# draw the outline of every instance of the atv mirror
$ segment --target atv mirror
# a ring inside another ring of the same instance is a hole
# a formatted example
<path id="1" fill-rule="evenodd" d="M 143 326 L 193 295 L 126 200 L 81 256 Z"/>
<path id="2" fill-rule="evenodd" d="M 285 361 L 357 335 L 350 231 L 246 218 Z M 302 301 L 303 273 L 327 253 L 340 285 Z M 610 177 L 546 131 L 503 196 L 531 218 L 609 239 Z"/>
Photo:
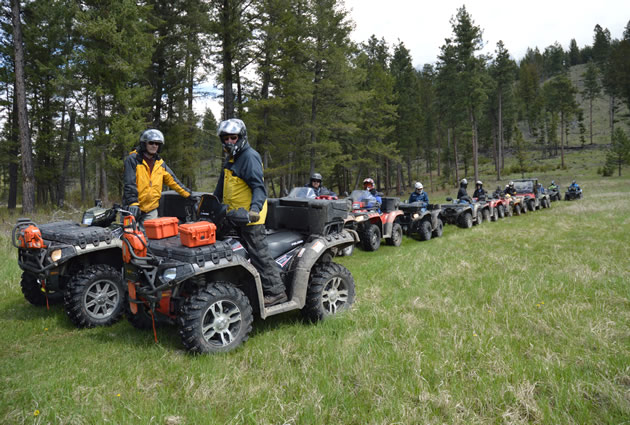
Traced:
<path id="1" fill-rule="evenodd" d="M 451 202 L 453 201 L 453 198 L 449 197 L 446 197 L 446 201 Z"/>

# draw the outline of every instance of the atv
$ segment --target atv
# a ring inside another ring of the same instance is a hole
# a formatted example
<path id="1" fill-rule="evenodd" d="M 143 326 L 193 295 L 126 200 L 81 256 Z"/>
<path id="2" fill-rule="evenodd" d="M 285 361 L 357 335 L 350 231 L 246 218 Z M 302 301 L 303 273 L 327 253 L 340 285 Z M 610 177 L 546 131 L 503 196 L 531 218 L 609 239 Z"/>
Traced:
<path id="1" fill-rule="evenodd" d="M 37 306 L 63 303 L 66 313 L 72 322 L 79 328 L 111 325 L 119 320 L 123 314 L 126 296 L 126 288 L 123 281 L 121 251 L 122 223 L 116 221 L 118 216 L 129 214 L 116 204 L 111 208 L 104 208 L 99 200 L 95 200 L 95 206 L 84 212 L 81 224 L 69 220 L 38 225 L 27 218 L 20 218 L 13 229 L 12 236 L 13 245 L 18 249 L 18 265 L 22 269 L 21 288 L 26 300 Z M 173 191 L 164 192 L 160 205 L 159 214 L 167 210 L 171 213 L 178 212 L 183 219 L 191 215 L 194 203 L 182 198 Z"/>
<path id="2" fill-rule="evenodd" d="M 324 200 L 339 200 L 336 194 L 330 191 L 325 194 L 317 196 L 313 188 L 306 186 L 302 187 L 294 187 L 285 198 L 300 198 Z M 357 220 L 360 221 L 366 218 L 359 215 L 355 215 L 348 213 L 344 221 L 344 227 L 357 231 Z M 351 256 L 354 250 L 354 245 L 350 245 L 344 249 L 337 255 L 342 256 Z M 349 205 L 347 208 L 349 212 Z"/>
<path id="3" fill-rule="evenodd" d="M 550 207 L 551 203 L 550 196 L 542 191 L 540 186 L 538 183 L 538 179 L 534 178 L 529 178 L 523 179 L 514 180 L 514 187 L 518 197 L 522 197 L 524 203 L 527 207 L 527 210 L 532 211 Z"/>
<path id="4" fill-rule="evenodd" d="M 562 197 L 559 186 L 555 185 L 551 185 L 547 190 L 548 190 L 549 197 L 551 202 L 557 201 L 561 201 Z"/>
<path id="5" fill-rule="evenodd" d="M 359 241 L 356 232 L 343 228 L 343 221 L 348 209 L 333 206 L 334 201 L 282 198 L 268 202 L 267 237 L 270 252 L 281 270 L 281 275 L 287 289 L 288 301 L 277 305 L 265 306 L 259 272 L 249 263 L 247 251 L 229 228 L 247 223 L 247 213 L 243 208 L 226 213 L 226 208 L 212 195 L 203 195 L 198 207 L 200 221 L 194 224 L 207 230 L 197 230 L 197 239 L 186 237 L 183 229 L 162 239 L 144 240 L 144 235 L 136 229 L 132 218 L 126 219 L 123 252 L 125 276 L 129 290 L 129 321 L 138 328 L 154 327 L 158 319 L 177 324 L 184 348 L 193 353 L 213 353 L 233 350 L 247 340 L 255 315 L 265 318 L 288 311 L 300 310 L 305 318 L 312 321 L 320 320 L 349 308 L 353 303 L 355 295 L 355 284 L 350 271 L 331 260 L 344 248 Z M 202 243 L 191 243 L 192 239 Z"/>
<path id="6" fill-rule="evenodd" d="M 382 197 L 382 206 L 377 202 L 375 197 L 367 190 L 355 190 L 350 194 L 352 213 L 355 217 L 356 226 L 360 239 L 362 248 L 367 251 L 375 251 L 379 249 L 381 242 L 381 238 L 385 238 L 387 244 L 396 247 L 400 246 L 402 242 L 403 230 L 400 222 L 403 212 L 398 207 L 400 199 L 392 197 Z"/>
<path id="7" fill-rule="evenodd" d="M 417 236 L 420 240 L 424 241 L 429 240 L 433 237 L 440 237 L 443 232 L 443 222 L 441 218 L 441 209 L 440 205 L 430 204 L 424 209 L 421 202 L 405 203 L 400 203 L 399 208 L 404 212 L 400 219 L 400 223 L 405 234 L 411 237 Z"/>
<path id="8" fill-rule="evenodd" d="M 483 222 L 484 218 L 489 217 L 489 212 L 483 213 L 484 208 L 481 203 L 475 202 L 470 203 L 463 200 L 459 200 L 453 201 L 452 197 L 447 197 L 446 201 L 451 203 L 441 205 L 441 216 L 444 223 L 457 225 L 462 228 L 470 228 L 474 225 L 478 225 Z"/>
<path id="9" fill-rule="evenodd" d="M 569 186 L 565 194 L 564 201 L 569 201 L 578 199 L 582 199 L 582 190 Z"/>

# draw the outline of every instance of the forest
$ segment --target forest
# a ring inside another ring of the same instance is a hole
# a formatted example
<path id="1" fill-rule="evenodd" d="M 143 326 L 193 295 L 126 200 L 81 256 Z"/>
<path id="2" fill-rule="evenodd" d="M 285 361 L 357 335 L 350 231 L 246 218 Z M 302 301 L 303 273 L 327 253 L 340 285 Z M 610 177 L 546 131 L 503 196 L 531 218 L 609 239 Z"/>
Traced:
<path id="1" fill-rule="evenodd" d="M 482 54 L 483 32 L 463 5 L 452 13 L 452 36 L 444 41 L 435 63 L 416 68 L 403 41 L 391 46 L 377 34 L 359 44 L 350 39 L 353 23 L 342 0 L 56 0 L 3 1 L 0 12 L 0 203 L 29 213 L 44 205 L 63 207 L 64 203 L 119 200 L 122 192 L 122 161 L 136 145 L 142 129 L 159 128 L 165 135 L 164 158 L 182 181 L 195 190 L 214 190 L 203 185 L 219 172 L 223 152 L 215 133 L 218 120 L 237 117 L 246 121 L 250 143 L 263 157 L 269 196 L 280 196 L 286 189 L 303 184 L 314 170 L 323 175 L 327 186 L 339 192 L 350 191 L 369 175 L 385 193 L 402 193 L 418 178 L 449 186 L 464 176 L 478 179 L 480 164 L 492 164 L 496 177 L 527 168 L 524 152 L 533 151 L 554 159 L 562 169 L 570 133 L 573 147 L 600 144 L 608 151 L 602 174 L 622 173 L 622 165 L 630 162 L 627 110 L 630 106 L 630 20 L 622 34 L 614 35 L 594 21 L 593 44 L 579 48 L 573 38 L 566 52 L 558 42 L 541 49 L 533 45 L 522 58 L 515 59 L 501 40 L 491 56 Z M 192 107 L 201 83 L 216 85 L 223 115 L 216 118 L 209 109 L 200 117 Z M 596 99 L 607 99 L 608 131 L 603 139 L 594 141 L 592 104 Z M 584 64 L 583 86 L 580 90 L 568 76 L 569 69 Z"/>

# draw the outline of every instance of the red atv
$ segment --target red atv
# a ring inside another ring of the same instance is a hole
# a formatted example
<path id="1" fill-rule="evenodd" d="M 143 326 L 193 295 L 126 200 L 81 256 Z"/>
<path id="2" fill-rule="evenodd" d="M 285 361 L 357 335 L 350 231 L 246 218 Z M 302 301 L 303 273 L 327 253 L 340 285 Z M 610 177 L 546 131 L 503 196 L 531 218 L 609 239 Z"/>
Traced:
<path id="1" fill-rule="evenodd" d="M 366 251 L 376 251 L 380 246 L 381 238 L 385 238 L 387 245 L 400 246 L 402 242 L 403 230 L 400 221 L 403 211 L 398 208 L 400 201 L 398 198 L 390 197 L 383 197 L 381 205 L 377 200 L 368 190 L 356 190 L 351 193 L 349 198 L 352 200 L 352 214 L 356 219 L 355 223 L 359 234 L 361 245 Z"/>
<path id="2" fill-rule="evenodd" d="M 551 203 L 549 195 L 544 193 L 536 178 L 530 178 L 526 179 L 522 179 L 514 180 L 514 186 L 518 196 L 523 197 L 524 203 L 529 211 L 534 211 L 541 208 L 547 208 L 551 206 Z"/>

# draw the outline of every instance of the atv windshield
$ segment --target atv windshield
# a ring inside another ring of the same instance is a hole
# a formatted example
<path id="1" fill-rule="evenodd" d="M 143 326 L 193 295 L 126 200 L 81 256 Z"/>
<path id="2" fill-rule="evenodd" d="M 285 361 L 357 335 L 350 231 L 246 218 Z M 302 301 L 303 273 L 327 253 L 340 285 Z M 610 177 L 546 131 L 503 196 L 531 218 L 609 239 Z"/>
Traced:
<path id="1" fill-rule="evenodd" d="M 372 195 L 370 191 L 366 190 L 354 190 L 350 195 L 351 200 L 352 198 L 353 203 L 357 202 L 364 203 L 363 207 L 371 208 L 377 206 L 378 202 L 376 198 Z"/>
<path id="2" fill-rule="evenodd" d="M 520 181 L 514 183 L 514 186 L 517 193 L 533 193 L 534 191 L 534 185 L 533 181 Z"/>
<path id="3" fill-rule="evenodd" d="M 317 197 L 316 196 L 314 189 L 310 187 L 294 187 L 291 191 L 288 196 L 290 198 L 309 198 L 313 199 Z"/>

